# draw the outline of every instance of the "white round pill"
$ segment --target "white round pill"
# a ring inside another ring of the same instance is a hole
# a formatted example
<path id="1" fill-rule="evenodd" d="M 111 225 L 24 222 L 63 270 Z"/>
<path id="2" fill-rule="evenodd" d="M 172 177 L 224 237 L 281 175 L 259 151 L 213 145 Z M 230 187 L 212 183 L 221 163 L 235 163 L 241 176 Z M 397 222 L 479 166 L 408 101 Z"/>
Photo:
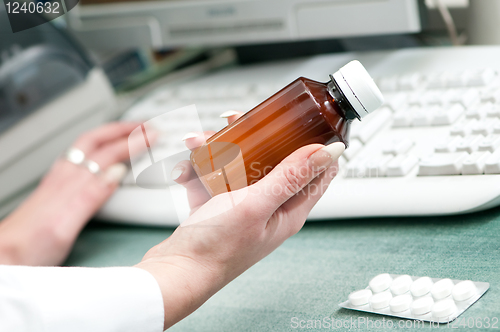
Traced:
<path id="1" fill-rule="evenodd" d="M 391 292 L 395 295 L 400 295 L 405 293 L 408 292 L 413 281 L 411 277 L 408 275 L 403 275 L 394 279 L 390 287 Z"/>
<path id="2" fill-rule="evenodd" d="M 472 281 L 468 280 L 460 282 L 459 283 L 455 285 L 452 291 L 453 298 L 457 301 L 462 301 L 466 300 L 470 298 L 474 295 L 478 293 L 476 287 Z"/>
<path id="3" fill-rule="evenodd" d="M 418 297 L 422 296 L 430 292 L 431 289 L 433 284 L 432 280 L 428 277 L 421 277 L 413 282 L 410 288 L 410 290 L 413 296 Z"/>
<path id="4" fill-rule="evenodd" d="M 369 300 L 372 296 L 373 295 L 371 290 L 369 289 L 362 289 L 349 294 L 348 298 L 350 303 L 355 306 L 364 305 L 369 303 Z"/>
<path id="5" fill-rule="evenodd" d="M 432 297 L 422 297 L 424 298 L 415 299 L 411 305 L 411 310 L 413 314 L 418 315 L 422 315 L 427 313 L 431 311 L 434 304 Z"/>
<path id="6" fill-rule="evenodd" d="M 370 298 L 370 304 L 373 310 L 374 309 L 382 309 L 388 307 L 390 302 L 392 298 L 392 294 L 388 291 L 384 292 L 383 292 L 375 294 Z"/>
<path id="7" fill-rule="evenodd" d="M 440 300 L 445 298 L 451 295 L 454 284 L 452 280 L 448 278 L 437 281 L 432 287 L 431 292 L 431 293 L 434 299 L 436 300 Z"/>
<path id="8" fill-rule="evenodd" d="M 378 293 L 387 290 L 391 284 L 392 280 L 392 278 L 388 273 L 384 273 L 376 276 L 369 282 L 369 285 L 371 289 L 374 293 Z"/>
<path id="9" fill-rule="evenodd" d="M 434 317 L 441 318 L 448 317 L 454 314 L 457 310 L 455 303 L 452 299 L 446 299 L 435 303 L 432 310 L 432 314 Z"/>
<path id="10" fill-rule="evenodd" d="M 412 302 L 412 299 L 411 295 L 407 294 L 403 294 L 392 298 L 389 304 L 391 311 L 396 312 L 402 312 L 409 309 Z"/>

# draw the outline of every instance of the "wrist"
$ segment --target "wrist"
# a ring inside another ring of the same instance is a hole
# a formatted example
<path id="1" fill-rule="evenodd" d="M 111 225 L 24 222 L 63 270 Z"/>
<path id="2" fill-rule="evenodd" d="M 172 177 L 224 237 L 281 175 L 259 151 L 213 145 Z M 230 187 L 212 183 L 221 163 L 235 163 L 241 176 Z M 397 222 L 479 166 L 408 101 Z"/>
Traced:
<path id="1" fill-rule="evenodd" d="M 0 226 L 0 263 L 14 265 L 58 265 L 62 263 L 68 253 L 72 243 L 76 237 L 64 232 L 61 226 L 60 217 L 56 214 L 48 213 L 44 209 L 37 208 L 36 204 L 32 204 L 33 196 L 32 196 L 2 222 Z"/>
<path id="2" fill-rule="evenodd" d="M 164 329 L 167 329 L 193 312 L 198 308 L 227 283 L 218 271 L 205 267 L 188 257 L 176 256 L 153 258 L 146 259 L 135 266 L 137 267 L 146 270 L 155 278 L 160 288 L 162 294 L 164 309 Z"/>
<path id="3" fill-rule="evenodd" d="M 19 251 L 16 245 L 7 241 L 3 241 L 3 237 L 0 237 L 0 265 L 20 265 L 19 252 Z"/>

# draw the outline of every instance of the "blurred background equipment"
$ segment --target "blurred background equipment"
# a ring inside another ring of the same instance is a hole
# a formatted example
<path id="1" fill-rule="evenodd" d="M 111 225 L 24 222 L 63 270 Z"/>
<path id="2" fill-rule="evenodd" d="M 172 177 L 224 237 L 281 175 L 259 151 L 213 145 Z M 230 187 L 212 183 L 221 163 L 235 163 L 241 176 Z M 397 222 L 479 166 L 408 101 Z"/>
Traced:
<path id="1" fill-rule="evenodd" d="M 84 50 L 74 43 L 69 36 L 49 23 L 42 24 L 34 28 L 13 34 L 3 5 L 0 5 L 0 184 L 0 215 L 4 215 L 21 201 L 31 190 L 61 152 L 81 133 L 115 116 L 115 98 L 114 93 L 103 71 L 95 66 Z M 44 20 L 37 16 L 26 16 L 33 20 Z"/>
<path id="2" fill-rule="evenodd" d="M 467 30 L 470 44 L 480 45 L 481 44 L 500 44 L 500 28 L 499 24 L 500 20 L 500 0 L 470 0 L 470 9 L 469 18 L 467 24 Z"/>
<path id="3" fill-rule="evenodd" d="M 133 47 L 152 47 L 156 49 L 189 45 L 237 45 L 267 42 L 308 40 L 312 39 L 389 34 L 421 31 L 421 25 L 419 11 L 419 2 L 415 0 L 388 0 L 382 1 L 364 0 L 354 1 L 322 0 L 174 0 L 163 1 L 116 0 L 82 0 L 81 5 L 69 12 L 67 19 L 69 28 L 88 48 L 105 49 Z"/>

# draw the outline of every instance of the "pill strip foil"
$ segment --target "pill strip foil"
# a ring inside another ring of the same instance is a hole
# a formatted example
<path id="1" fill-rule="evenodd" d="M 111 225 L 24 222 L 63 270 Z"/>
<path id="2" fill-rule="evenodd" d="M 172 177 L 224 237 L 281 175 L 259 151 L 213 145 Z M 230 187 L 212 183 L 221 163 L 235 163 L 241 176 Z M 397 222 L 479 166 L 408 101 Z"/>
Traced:
<path id="1" fill-rule="evenodd" d="M 473 282 L 477 289 L 477 294 L 468 299 L 463 301 L 458 301 L 454 300 L 457 308 L 454 314 L 446 317 L 437 318 L 432 316 L 432 312 L 421 315 L 416 315 L 411 312 L 411 310 L 396 313 L 391 311 L 389 307 L 381 309 L 372 309 L 369 304 L 357 306 L 352 305 L 349 300 L 346 301 L 339 304 L 340 307 L 353 310 L 384 315 L 394 317 L 437 323 L 448 323 L 453 321 L 458 317 L 480 298 L 482 297 L 485 292 L 489 289 L 490 284 L 486 282 Z M 414 297 L 408 290 L 408 294 L 412 295 L 413 300 L 427 296 L 431 297 L 430 292 L 422 297 Z M 430 278 L 435 283 L 446 278 Z M 390 274 L 393 280 L 402 275 L 394 274 Z M 455 285 L 463 280 L 451 279 Z M 421 276 L 411 276 L 413 281 L 417 280 Z M 453 299 L 452 295 L 444 299 Z M 435 301 L 436 304 L 439 301 Z"/>

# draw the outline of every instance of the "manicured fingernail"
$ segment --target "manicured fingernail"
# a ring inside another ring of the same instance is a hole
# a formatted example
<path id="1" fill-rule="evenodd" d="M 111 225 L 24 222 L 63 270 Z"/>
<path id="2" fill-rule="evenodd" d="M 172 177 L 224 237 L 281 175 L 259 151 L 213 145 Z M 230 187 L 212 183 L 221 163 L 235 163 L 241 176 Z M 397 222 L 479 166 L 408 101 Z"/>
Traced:
<path id="1" fill-rule="evenodd" d="M 184 141 L 191 138 L 195 138 L 199 136 L 199 134 L 198 133 L 190 132 L 186 134 L 182 139 Z"/>
<path id="2" fill-rule="evenodd" d="M 325 169 L 338 159 L 342 154 L 345 150 L 345 145 L 341 142 L 336 142 L 328 145 L 317 151 L 310 156 L 308 161 L 310 166 L 314 169 Z"/>
<path id="3" fill-rule="evenodd" d="M 121 182 L 126 175 L 128 171 L 128 169 L 126 165 L 122 163 L 118 163 L 108 167 L 103 176 L 105 181 L 111 184 L 113 184 Z"/>
<path id="4" fill-rule="evenodd" d="M 182 167 L 176 167 L 172 170 L 171 175 L 171 177 L 173 181 L 177 180 L 184 172 L 186 170 Z"/>
<path id="5" fill-rule="evenodd" d="M 221 118 L 227 118 L 232 116 L 240 114 L 239 113 L 239 112 L 232 110 L 230 110 L 225 112 L 220 115 Z"/>

